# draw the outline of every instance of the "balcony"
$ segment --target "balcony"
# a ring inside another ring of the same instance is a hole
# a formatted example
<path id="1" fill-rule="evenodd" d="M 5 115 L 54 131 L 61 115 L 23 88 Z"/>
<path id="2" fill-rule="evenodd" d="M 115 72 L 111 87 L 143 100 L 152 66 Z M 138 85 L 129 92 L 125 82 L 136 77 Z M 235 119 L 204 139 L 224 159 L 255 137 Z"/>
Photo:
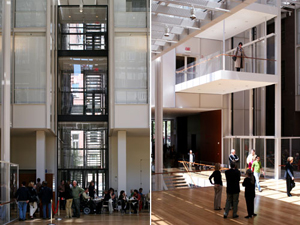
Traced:
<path id="1" fill-rule="evenodd" d="M 176 74 L 176 79 L 175 92 L 196 93 L 221 94 L 225 94 L 247 90 L 266 86 L 278 83 L 278 77 L 275 73 L 275 68 L 276 62 L 274 52 L 274 34 L 269 34 L 268 36 L 244 45 L 243 47 L 247 57 L 243 58 L 244 64 L 244 68 L 239 72 L 235 71 L 234 62 L 232 59 L 236 49 L 232 49 L 224 54 L 217 52 L 181 68 L 177 69 Z"/>

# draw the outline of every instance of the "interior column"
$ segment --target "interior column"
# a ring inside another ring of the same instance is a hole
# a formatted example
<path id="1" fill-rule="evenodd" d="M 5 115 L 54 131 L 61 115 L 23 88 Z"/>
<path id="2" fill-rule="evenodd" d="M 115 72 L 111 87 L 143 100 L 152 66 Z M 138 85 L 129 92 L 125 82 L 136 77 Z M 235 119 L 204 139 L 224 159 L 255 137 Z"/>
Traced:
<path id="1" fill-rule="evenodd" d="M 42 180 L 40 181 L 45 181 L 46 159 L 46 136 L 45 131 L 36 131 L 36 178 L 40 178 Z"/>
<path id="2" fill-rule="evenodd" d="M 126 131 L 118 131 L 118 192 L 120 192 L 122 190 L 126 191 L 127 194 L 129 194 L 129 192 L 127 192 L 127 185 L 126 180 L 127 182 L 126 176 L 127 172 L 126 165 Z"/>
<path id="3" fill-rule="evenodd" d="M 161 173 L 163 172 L 163 78 L 161 62 L 161 57 L 155 60 L 155 69 L 156 67 L 155 76 L 155 129 L 155 174 L 156 172 L 155 181 L 156 187 L 155 187 L 157 191 L 163 189 L 163 181 Z"/>

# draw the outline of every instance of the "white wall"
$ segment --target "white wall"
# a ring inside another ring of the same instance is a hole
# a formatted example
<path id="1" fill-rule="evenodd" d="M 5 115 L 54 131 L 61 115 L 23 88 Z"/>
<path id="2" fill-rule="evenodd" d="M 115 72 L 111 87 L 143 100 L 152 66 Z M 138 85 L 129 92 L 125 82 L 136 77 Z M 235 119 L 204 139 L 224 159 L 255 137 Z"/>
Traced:
<path id="1" fill-rule="evenodd" d="M 29 104 L 16 104 L 18 105 L 13 105 L 13 109 L 12 107 L 13 113 L 12 120 L 13 128 L 46 128 L 46 105 L 42 104 L 35 104 L 37 105 Z"/>
<path id="2" fill-rule="evenodd" d="M 115 107 L 115 128 L 149 128 L 149 117 L 150 119 L 149 110 L 149 105 L 147 104 L 140 105 L 128 104 L 116 104 Z"/>
<path id="3" fill-rule="evenodd" d="M 200 39 L 198 38 L 192 38 L 190 39 L 181 45 L 176 48 L 176 54 L 194 55 L 199 55 L 200 53 Z M 185 47 L 190 47 L 191 52 L 188 53 L 185 51 Z"/>
<path id="4" fill-rule="evenodd" d="M 163 107 L 175 107 L 175 82 L 176 62 L 176 55 L 175 48 L 167 53 L 162 57 L 162 61 L 163 87 Z"/>

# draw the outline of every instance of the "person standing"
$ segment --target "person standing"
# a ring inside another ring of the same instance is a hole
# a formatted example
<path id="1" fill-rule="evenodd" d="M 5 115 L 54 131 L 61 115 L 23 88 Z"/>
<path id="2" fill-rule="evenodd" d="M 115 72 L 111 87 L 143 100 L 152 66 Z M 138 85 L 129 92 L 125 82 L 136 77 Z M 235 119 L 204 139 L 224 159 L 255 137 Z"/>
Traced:
<path id="1" fill-rule="evenodd" d="M 285 176 L 286 180 L 287 192 L 288 197 L 292 197 L 291 193 L 290 193 L 292 189 L 293 188 L 295 187 L 294 176 L 292 164 L 293 162 L 293 157 L 289 157 L 287 158 L 286 169 Z"/>
<path id="2" fill-rule="evenodd" d="M 42 186 L 42 184 L 40 182 L 40 178 L 37 178 L 36 189 L 38 195 L 40 190 Z"/>
<path id="3" fill-rule="evenodd" d="M 37 192 L 35 188 L 34 189 L 34 184 L 35 183 L 31 182 L 28 185 L 28 190 L 30 194 L 29 206 L 30 214 L 30 219 L 34 219 L 33 216 L 35 212 L 37 209 L 37 201 L 38 203 Z"/>
<path id="4" fill-rule="evenodd" d="M 229 165 L 231 165 L 231 163 L 235 163 L 237 165 L 235 167 L 236 169 L 238 165 L 237 164 L 239 162 L 239 158 L 236 154 L 235 149 L 233 149 L 232 148 L 231 153 L 229 156 Z"/>
<path id="5" fill-rule="evenodd" d="M 189 166 L 189 170 L 192 171 L 192 165 L 194 164 L 195 160 L 195 155 L 192 151 L 191 149 L 189 153 L 188 152 Z"/>
<path id="6" fill-rule="evenodd" d="M 60 210 L 65 210 L 65 206 L 66 202 L 65 197 L 65 181 L 63 180 L 61 180 L 61 183 L 59 187 L 58 188 L 60 200 Z"/>
<path id="7" fill-rule="evenodd" d="M 77 186 L 77 181 L 74 180 L 73 183 L 72 193 L 73 199 L 74 211 L 74 213 L 73 217 L 81 218 L 80 217 L 80 196 L 84 191 L 84 189 L 80 187 Z"/>
<path id="8" fill-rule="evenodd" d="M 222 189 L 223 185 L 222 180 L 222 176 L 220 170 L 220 163 L 216 163 L 215 166 L 215 171 L 211 174 L 210 178 L 209 176 L 210 183 L 214 185 L 215 194 L 214 203 L 214 209 L 217 210 L 221 210 L 221 205 Z M 214 183 L 212 183 L 212 178 L 214 178 Z"/>
<path id="9" fill-rule="evenodd" d="M 235 53 L 236 58 L 235 65 L 236 71 L 240 72 L 240 71 L 244 66 L 244 58 L 248 56 L 245 55 L 244 49 L 242 47 L 242 42 L 239 42 L 238 46 Z"/>
<path id="10" fill-rule="evenodd" d="M 261 165 L 260 158 L 259 156 L 256 156 L 256 160 L 253 163 L 251 168 L 254 172 L 254 176 L 256 181 L 256 187 L 258 188 L 259 192 L 262 192 L 259 181 L 261 171 L 262 171 L 264 175 L 264 173 L 263 169 Z"/>
<path id="11" fill-rule="evenodd" d="M 224 214 L 224 218 L 227 218 L 229 210 L 231 205 L 233 206 L 233 218 L 237 218 L 239 217 L 237 214 L 239 198 L 240 187 L 239 183 L 240 179 L 240 172 L 237 168 L 236 170 L 236 163 L 232 162 L 230 166 L 231 168 L 225 172 L 226 179 L 227 183 L 227 189 L 226 187 L 227 196 L 225 210 Z"/>
<path id="12" fill-rule="evenodd" d="M 95 197 L 95 185 L 94 181 L 91 181 L 89 187 L 89 195 L 91 198 L 92 199 L 96 198 Z"/>
<path id="13" fill-rule="evenodd" d="M 48 187 L 47 186 L 47 181 L 44 181 L 40 190 L 39 195 L 42 202 L 43 212 L 43 219 L 46 219 L 46 216 L 49 220 L 50 219 L 52 207 L 51 209 L 51 201 L 53 196 L 52 195 L 52 189 Z M 48 209 L 48 218 L 47 215 L 47 207 Z"/>
<path id="14" fill-rule="evenodd" d="M 247 161 L 248 170 L 249 169 L 251 169 L 252 165 L 256 158 L 255 150 L 253 148 L 248 156 L 246 161 Z"/>
<path id="15" fill-rule="evenodd" d="M 245 188 L 245 197 L 247 209 L 248 215 L 244 218 L 252 218 L 250 217 L 255 216 L 258 215 L 254 213 L 254 207 L 255 189 L 255 178 L 253 174 L 251 169 L 248 169 L 246 172 L 246 177 L 243 182 L 242 184 Z"/>
<path id="16" fill-rule="evenodd" d="M 25 187 L 26 183 L 27 182 L 23 181 L 20 188 L 17 191 L 15 196 L 18 202 L 19 214 L 19 221 L 25 221 L 26 219 L 27 203 L 28 203 L 30 199 L 30 195 L 29 190 Z"/>
<path id="17" fill-rule="evenodd" d="M 65 185 L 65 191 L 66 207 L 66 218 L 72 218 L 72 204 L 73 200 L 72 191 L 70 187 L 70 182 L 66 182 Z"/>

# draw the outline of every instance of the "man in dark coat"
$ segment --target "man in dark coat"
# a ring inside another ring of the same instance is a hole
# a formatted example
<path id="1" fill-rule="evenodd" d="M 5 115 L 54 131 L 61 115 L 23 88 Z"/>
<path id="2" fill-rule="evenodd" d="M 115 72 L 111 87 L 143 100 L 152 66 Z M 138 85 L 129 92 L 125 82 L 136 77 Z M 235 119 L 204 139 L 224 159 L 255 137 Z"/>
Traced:
<path id="1" fill-rule="evenodd" d="M 233 206 L 233 218 L 237 218 L 238 217 L 237 212 L 239 199 L 240 185 L 239 183 L 240 179 L 240 172 L 236 167 L 236 166 L 235 162 L 232 162 L 230 166 L 231 166 L 231 169 L 227 170 L 225 173 L 227 183 L 227 187 L 226 191 L 227 193 L 227 197 L 224 215 L 224 218 L 227 218 L 229 210 L 231 205 Z"/>
<path id="2" fill-rule="evenodd" d="M 19 221 L 23 221 L 27 219 L 26 218 L 27 205 L 30 199 L 30 195 L 29 190 L 25 187 L 26 183 L 27 182 L 23 181 L 21 186 L 17 191 L 15 196 L 18 202 L 19 214 Z"/>
<path id="3" fill-rule="evenodd" d="M 46 214 L 47 216 L 46 209 L 48 206 L 48 219 L 50 219 L 52 207 L 51 209 L 51 200 L 53 195 L 52 194 L 52 189 L 48 187 L 47 186 L 47 181 L 44 181 L 42 185 L 42 187 L 39 193 L 39 196 L 42 202 L 43 210 L 43 219 L 46 219 Z"/>

